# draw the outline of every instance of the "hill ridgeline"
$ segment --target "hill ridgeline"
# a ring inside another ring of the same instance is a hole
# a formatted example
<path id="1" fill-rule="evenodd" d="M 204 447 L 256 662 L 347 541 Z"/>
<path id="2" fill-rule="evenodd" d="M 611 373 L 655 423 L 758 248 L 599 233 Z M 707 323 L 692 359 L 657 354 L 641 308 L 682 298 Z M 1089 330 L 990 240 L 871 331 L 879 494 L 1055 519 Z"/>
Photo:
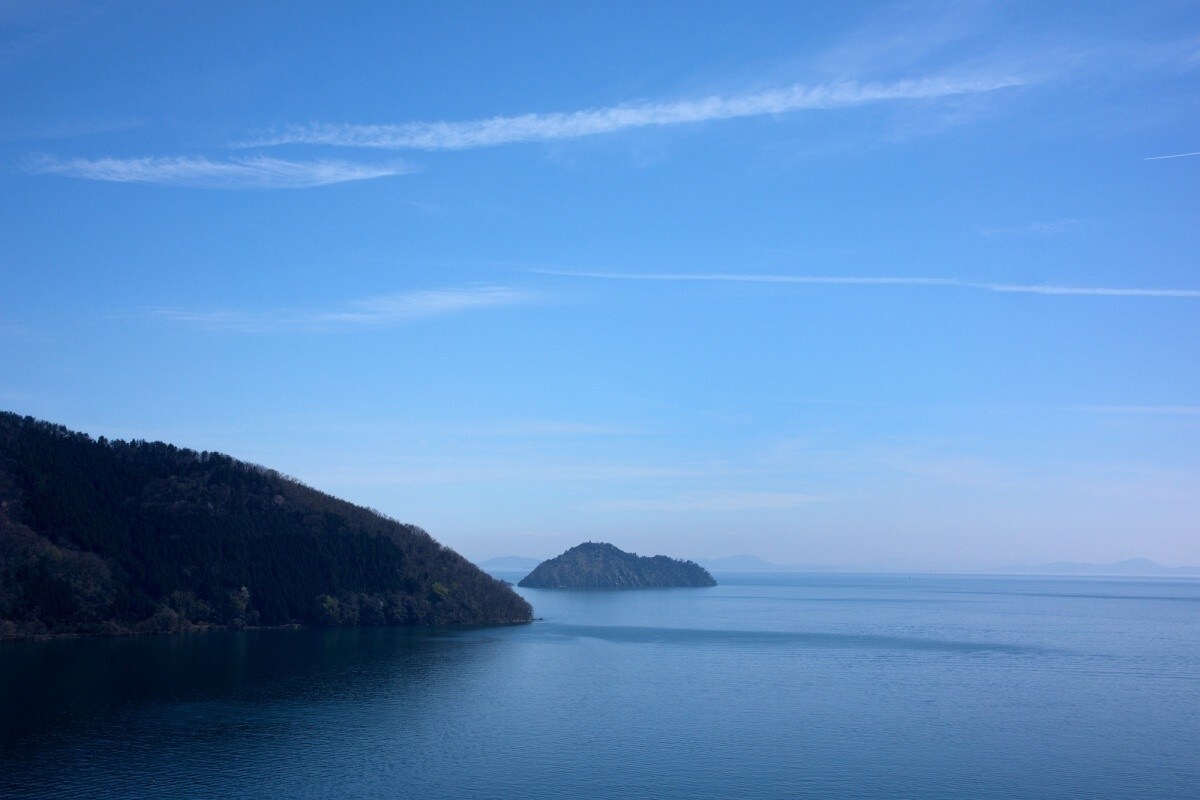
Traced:
<path id="1" fill-rule="evenodd" d="M 97 440 L 57 425 L 0 411 L 0 638 L 61 634 L 178 631 L 212 626 L 505 624 L 531 621 L 532 609 L 524 599 L 419 528 L 331 497 L 276 472 L 217 453 L 198 452 L 158 442 Z"/>
<path id="2" fill-rule="evenodd" d="M 557 557 L 543 562 L 519 582 L 518 586 L 530 588 L 566 588 L 589 589 L 632 588 L 705 587 L 715 586 L 716 582 L 704 568 L 691 561 L 684 561 L 662 556 L 645 557 L 623 551 L 611 544 L 587 542 L 574 547 Z"/>

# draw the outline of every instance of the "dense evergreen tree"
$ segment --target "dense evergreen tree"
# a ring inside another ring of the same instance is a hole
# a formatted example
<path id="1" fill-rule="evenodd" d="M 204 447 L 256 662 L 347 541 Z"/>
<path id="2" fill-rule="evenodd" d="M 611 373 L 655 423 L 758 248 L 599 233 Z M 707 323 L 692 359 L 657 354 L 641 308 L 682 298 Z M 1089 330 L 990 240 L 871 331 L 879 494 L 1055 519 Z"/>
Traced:
<path id="1" fill-rule="evenodd" d="M 278 473 L 218 453 L 198 452 L 158 442 L 97 440 L 50 423 L 0 412 L 0 637 L 82 632 L 171 631 L 207 625 L 276 625 L 292 623 L 342 625 L 507 623 L 529 621 L 532 609 L 519 595 L 419 529 L 329 496 Z"/>
<path id="2" fill-rule="evenodd" d="M 645 557 L 623 551 L 611 544 L 587 542 L 573 547 L 559 556 L 541 563 L 532 572 L 519 582 L 519 586 L 534 588 L 578 588 L 582 589 L 625 588 L 707 587 L 717 583 L 704 568 L 693 562 L 680 560 L 661 555 Z"/>

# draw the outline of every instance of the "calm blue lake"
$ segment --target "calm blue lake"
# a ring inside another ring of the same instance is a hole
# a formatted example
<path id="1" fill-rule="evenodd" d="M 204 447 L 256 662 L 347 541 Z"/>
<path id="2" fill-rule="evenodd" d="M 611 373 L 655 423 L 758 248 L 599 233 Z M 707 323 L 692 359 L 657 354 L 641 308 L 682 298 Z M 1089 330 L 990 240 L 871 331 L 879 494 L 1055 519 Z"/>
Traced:
<path id="1" fill-rule="evenodd" d="M 463 630 L 270 630 L 155 637 L 0 644 L 0 797 L 109 798 L 735 798 L 1192 798 L 1200 796 L 1200 581 L 787 574 L 720 575 L 714 589 L 590 592 L 521 590 L 544 620 L 522 627 Z"/>

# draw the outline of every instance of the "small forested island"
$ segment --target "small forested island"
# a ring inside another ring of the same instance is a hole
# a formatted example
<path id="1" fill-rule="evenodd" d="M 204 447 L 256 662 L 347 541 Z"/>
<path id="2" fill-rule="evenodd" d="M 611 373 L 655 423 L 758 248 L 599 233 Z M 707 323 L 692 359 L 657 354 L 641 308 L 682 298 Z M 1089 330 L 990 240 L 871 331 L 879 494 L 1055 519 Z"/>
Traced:
<path id="1" fill-rule="evenodd" d="M 543 562 L 518 583 L 520 587 L 535 588 L 613 589 L 636 588 L 703 587 L 716 586 L 716 581 L 704 568 L 693 562 L 675 559 L 661 555 L 646 557 L 623 551 L 611 544 L 587 542 L 576 546 L 556 557 Z"/>
<path id="2" fill-rule="evenodd" d="M 158 442 L 99 440 L 47 422 L 0 411 L 0 639 L 50 635 L 170 632 L 219 626 L 504 624 L 530 622 L 533 610 L 524 599 L 419 528 L 332 497 L 274 471 L 213 452 L 199 452 Z"/>

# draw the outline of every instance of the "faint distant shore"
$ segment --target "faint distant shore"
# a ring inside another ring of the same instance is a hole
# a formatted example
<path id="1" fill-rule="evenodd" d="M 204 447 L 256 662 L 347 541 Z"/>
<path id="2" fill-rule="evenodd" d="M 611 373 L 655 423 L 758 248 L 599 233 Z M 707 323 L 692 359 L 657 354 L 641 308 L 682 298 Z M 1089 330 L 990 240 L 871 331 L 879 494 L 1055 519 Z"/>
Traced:
<path id="1" fill-rule="evenodd" d="M 821 564 L 784 564 L 771 562 L 749 553 L 727 557 L 694 559 L 696 563 L 713 573 L 756 573 L 789 572 L 865 574 L 944 574 L 1012 576 L 1058 576 L 1200 578 L 1200 566 L 1168 567 L 1145 558 L 1133 558 L 1111 563 L 1058 562 L 1011 565 L 997 568 L 964 569 L 922 568 L 914 566 Z M 510 572 L 530 571 L 540 563 L 539 559 L 517 556 L 504 556 L 479 562 L 479 566 L 487 571 Z"/>

